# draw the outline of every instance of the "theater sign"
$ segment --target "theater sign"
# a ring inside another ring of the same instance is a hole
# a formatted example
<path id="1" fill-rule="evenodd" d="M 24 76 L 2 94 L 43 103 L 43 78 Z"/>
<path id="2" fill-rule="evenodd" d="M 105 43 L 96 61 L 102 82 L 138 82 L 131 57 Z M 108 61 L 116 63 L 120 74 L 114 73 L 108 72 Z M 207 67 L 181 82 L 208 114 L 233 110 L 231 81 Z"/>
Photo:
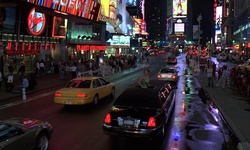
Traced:
<path id="1" fill-rule="evenodd" d="M 27 2 L 32 3 L 35 5 L 44 7 L 52 9 L 59 12 L 69 14 L 91 20 L 98 21 L 100 17 L 100 12 L 101 4 L 92 0 L 27 0 Z"/>

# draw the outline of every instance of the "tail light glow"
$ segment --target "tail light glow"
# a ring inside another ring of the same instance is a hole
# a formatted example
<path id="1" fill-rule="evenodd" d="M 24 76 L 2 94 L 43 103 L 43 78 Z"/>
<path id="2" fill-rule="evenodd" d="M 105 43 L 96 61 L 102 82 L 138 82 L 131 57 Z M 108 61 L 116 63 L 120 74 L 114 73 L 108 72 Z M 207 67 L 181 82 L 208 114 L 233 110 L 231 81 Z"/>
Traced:
<path id="1" fill-rule="evenodd" d="M 161 75 L 159 74 L 158 73 L 157 78 L 161 78 Z"/>
<path id="2" fill-rule="evenodd" d="M 81 93 L 76 95 L 78 96 L 76 97 L 80 98 L 87 97 L 87 94 L 83 93 Z"/>
<path id="3" fill-rule="evenodd" d="M 148 121 L 148 127 L 156 127 L 156 122 L 154 117 L 150 117 Z"/>
<path id="4" fill-rule="evenodd" d="M 171 77 L 175 79 L 177 77 L 175 75 L 171 75 L 173 76 Z"/>
<path id="5" fill-rule="evenodd" d="M 55 93 L 54 96 L 57 97 L 61 97 L 63 95 L 60 93 Z"/>
<path id="6" fill-rule="evenodd" d="M 104 123 L 109 124 L 111 123 L 111 117 L 110 113 L 107 113 L 104 120 Z"/>

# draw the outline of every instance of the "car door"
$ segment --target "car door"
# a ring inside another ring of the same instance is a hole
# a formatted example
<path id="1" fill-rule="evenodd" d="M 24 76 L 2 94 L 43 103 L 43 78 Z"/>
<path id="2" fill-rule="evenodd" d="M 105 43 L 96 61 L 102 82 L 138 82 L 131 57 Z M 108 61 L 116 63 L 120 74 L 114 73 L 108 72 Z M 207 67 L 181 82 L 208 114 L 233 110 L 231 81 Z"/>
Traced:
<path id="1" fill-rule="evenodd" d="M 104 96 L 103 94 L 104 97 L 108 96 L 111 92 L 111 90 L 110 86 L 107 82 L 107 81 L 101 78 L 99 78 L 99 82 L 100 81 L 102 85 L 102 89 Z"/>
<path id="2" fill-rule="evenodd" d="M 1 137 L 1 142 L 0 147 L 1 150 L 16 150 L 14 149 L 22 150 L 26 150 L 31 149 L 34 143 L 31 142 L 33 142 L 32 138 L 34 137 L 29 137 L 31 136 L 20 129 L 13 127 L 12 126 L 6 135 L 5 133 L 5 137 Z M 5 140 L 3 139 L 2 138 L 6 138 Z"/>
<path id="3" fill-rule="evenodd" d="M 100 79 L 94 79 L 93 82 L 93 86 L 94 94 L 98 93 L 100 99 L 101 98 L 102 98 L 104 94 L 103 87 L 100 81 L 98 80 Z"/>

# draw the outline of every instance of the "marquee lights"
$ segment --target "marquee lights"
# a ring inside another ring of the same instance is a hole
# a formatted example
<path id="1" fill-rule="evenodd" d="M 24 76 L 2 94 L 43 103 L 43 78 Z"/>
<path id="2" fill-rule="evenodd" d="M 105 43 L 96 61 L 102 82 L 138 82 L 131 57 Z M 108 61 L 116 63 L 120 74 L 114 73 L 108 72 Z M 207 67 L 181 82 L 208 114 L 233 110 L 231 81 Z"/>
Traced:
<path id="1" fill-rule="evenodd" d="M 92 0 L 27 0 L 27 2 L 32 3 L 36 5 L 45 7 L 64 13 L 70 14 L 88 19 L 93 19 L 98 20 L 99 18 L 99 14 L 101 5 L 98 3 Z"/>

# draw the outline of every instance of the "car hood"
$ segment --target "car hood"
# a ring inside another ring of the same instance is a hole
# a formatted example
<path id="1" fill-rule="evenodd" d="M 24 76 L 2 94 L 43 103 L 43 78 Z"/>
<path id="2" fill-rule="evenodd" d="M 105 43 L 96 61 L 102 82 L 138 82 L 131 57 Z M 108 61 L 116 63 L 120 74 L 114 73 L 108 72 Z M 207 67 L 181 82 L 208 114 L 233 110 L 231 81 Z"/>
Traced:
<path id="1" fill-rule="evenodd" d="M 11 124 L 15 126 L 19 126 L 18 127 L 23 129 L 26 130 L 27 130 L 38 127 L 38 126 L 47 127 L 51 127 L 51 125 L 47 122 L 35 119 L 23 118 L 12 118 L 4 121 L 3 122 L 7 124 Z"/>

